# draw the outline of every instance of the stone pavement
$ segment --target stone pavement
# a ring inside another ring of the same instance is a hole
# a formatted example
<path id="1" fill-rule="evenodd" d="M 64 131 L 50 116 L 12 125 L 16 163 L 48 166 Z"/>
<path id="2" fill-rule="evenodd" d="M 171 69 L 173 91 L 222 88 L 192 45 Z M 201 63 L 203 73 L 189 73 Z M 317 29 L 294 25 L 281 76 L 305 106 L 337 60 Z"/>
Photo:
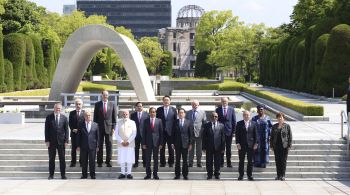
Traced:
<path id="1" fill-rule="evenodd" d="M 272 194 L 281 195 L 297 194 L 308 195 L 339 194 L 350 194 L 350 181 L 263 181 L 256 181 L 252 182 L 246 181 L 174 181 L 167 180 L 151 181 L 136 181 L 126 180 L 124 181 L 116 180 L 44 180 L 0 180 L 0 194 L 63 194 L 67 195 L 72 194 L 112 194 L 131 195 L 142 194 L 146 195 L 150 194 L 162 194 L 166 195 L 173 194 L 179 195 L 194 194 L 213 194 L 217 195 L 226 194 L 240 194 L 244 195 L 251 194 L 264 194 L 268 195 Z"/>

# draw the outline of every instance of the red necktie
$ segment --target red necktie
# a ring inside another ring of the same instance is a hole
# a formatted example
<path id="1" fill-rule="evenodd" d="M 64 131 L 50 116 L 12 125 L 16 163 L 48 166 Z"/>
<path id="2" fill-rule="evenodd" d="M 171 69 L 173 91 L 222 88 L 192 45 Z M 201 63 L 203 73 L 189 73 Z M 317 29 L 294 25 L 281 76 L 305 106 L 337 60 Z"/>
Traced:
<path id="1" fill-rule="evenodd" d="M 154 129 L 154 118 L 152 118 L 152 121 L 151 128 Z"/>

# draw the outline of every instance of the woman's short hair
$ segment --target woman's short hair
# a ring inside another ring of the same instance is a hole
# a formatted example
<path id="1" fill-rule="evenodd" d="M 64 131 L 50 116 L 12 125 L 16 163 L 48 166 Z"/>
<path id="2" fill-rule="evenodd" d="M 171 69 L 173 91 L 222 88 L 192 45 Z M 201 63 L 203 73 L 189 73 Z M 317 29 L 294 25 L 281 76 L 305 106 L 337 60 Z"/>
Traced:
<path id="1" fill-rule="evenodd" d="M 276 114 L 276 118 L 282 117 L 285 118 L 285 114 L 281 112 L 280 112 Z"/>

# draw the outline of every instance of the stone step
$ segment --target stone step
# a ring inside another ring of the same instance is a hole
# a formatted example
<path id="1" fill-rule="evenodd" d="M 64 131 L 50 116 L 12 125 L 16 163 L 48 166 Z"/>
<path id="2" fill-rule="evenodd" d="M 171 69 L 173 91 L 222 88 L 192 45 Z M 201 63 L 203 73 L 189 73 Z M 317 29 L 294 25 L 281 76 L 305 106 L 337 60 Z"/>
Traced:
<path id="1" fill-rule="evenodd" d="M 308 160 L 288 160 L 287 162 L 287 166 L 341 166 L 350 167 L 350 161 L 320 161 L 312 160 L 314 161 Z M 44 160 L 0 160 L 0 167 L 5 166 L 41 166 L 48 167 L 48 159 Z M 238 159 L 234 158 L 233 160 L 232 158 L 232 166 L 238 166 Z M 269 165 L 270 166 L 275 166 L 275 162 L 274 159 L 271 159 Z M 57 157 L 55 163 L 57 168 L 59 166 L 59 162 Z M 117 162 L 113 160 L 112 162 L 113 166 L 117 166 Z M 70 161 L 66 160 L 66 164 L 68 168 L 68 165 L 69 167 Z M 201 162 L 204 166 L 205 162 L 205 161 Z"/>
<path id="2" fill-rule="evenodd" d="M 336 150 L 338 149 L 330 150 L 312 150 L 314 149 L 306 150 L 296 150 L 292 149 L 289 151 L 289 155 L 347 155 L 347 152 L 344 150 Z M 40 155 L 47 154 L 48 152 L 47 148 L 43 149 L 19 149 L 10 148 L 6 149 L 0 149 L 0 155 L 5 154 L 23 154 L 30 155 L 28 154 L 35 155 Z M 66 154 L 70 154 L 71 153 L 71 149 L 66 149 Z M 238 154 L 238 150 L 232 150 L 232 154 Z M 117 149 L 113 149 L 113 154 L 117 154 Z M 270 150 L 270 154 L 274 154 L 274 152 Z M 141 156 L 141 149 L 140 151 L 140 158 Z M 203 155 L 205 156 L 204 152 Z"/>
<path id="3" fill-rule="evenodd" d="M 312 160 L 329 161 L 337 161 L 335 160 L 342 161 L 348 161 L 350 157 L 343 155 L 288 155 L 288 160 L 307 160 L 314 161 Z M 47 154 L 41 155 L 34 155 L 28 154 L 30 155 L 24 154 L 0 154 L 0 160 L 45 160 L 49 159 Z M 231 159 L 238 159 L 238 155 L 233 154 Z M 71 158 L 70 154 L 66 154 L 66 160 L 70 160 Z M 275 157 L 272 155 L 270 155 L 270 159 L 272 159 Z M 117 159 L 117 155 L 113 155 L 115 159 L 116 157 Z M 205 159 L 205 155 L 204 154 L 203 159 Z"/>
<path id="4" fill-rule="evenodd" d="M 306 172 L 286 172 L 286 178 L 345 178 L 349 178 L 350 172 L 316 172 L 312 173 Z M 47 179 L 48 175 L 48 172 L 33 172 L 13 171 L 7 172 L 9 171 L 0 171 L 0 178 L 7 178 L 14 177 L 23 179 L 29 177 L 27 178 Z M 115 179 L 119 176 L 120 172 L 101 172 L 97 171 L 96 174 L 97 179 Z M 276 176 L 276 172 L 261 172 L 263 173 L 254 172 L 253 174 L 254 178 L 272 178 L 272 179 Z M 207 175 L 206 176 L 206 172 L 190 172 L 188 176 L 190 180 L 197 179 L 205 180 Z M 224 179 L 231 180 L 236 180 L 238 176 L 238 172 L 221 172 L 220 178 Z M 174 172 L 158 172 L 159 177 L 163 180 L 172 180 L 174 176 Z M 80 178 L 81 174 L 80 172 L 66 172 L 66 176 L 70 179 L 76 179 Z M 145 175 L 145 171 L 137 172 L 133 172 L 134 179 L 142 180 Z M 55 178 L 60 179 L 60 175 L 59 171 L 55 171 Z"/>
<path id="5" fill-rule="evenodd" d="M 335 172 L 333 171 L 339 172 L 343 171 L 345 172 L 350 170 L 350 167 L 330 166 L 287 166 L 287 172 Z M 49 167 L 45 166 L 1 166 L 1 171 L 16 171 L 47 172 Z M 111 168 L 107 167 L 95 167 L 100 172 L 120 172 L 120 166 L 116 166 Z M 265 168 L 253 168 L 254 172 L 271 172 L 276 171 L 276 168 L 272 166 L 269 166 Z M 66 172 L 81 172 L 81 168 L 78 163 L 76 167 L 66 167 Z M 191 172 L 206 172 L 206 167 L 204 164 L 202 168 L 194 167 L 190 167 L 189 170 Z M 238 166 L 234 166 L 230 168 L 225 167 L 221 168 L 221 172 L 234 172 L 238 170 Z M 175 168 L 165 167 L 160 167 L 158 172 L 173 172 Z M 133 168 L 133 171 L 140 172 L 145 172 L 145 168 L 141 166 L 142 167 Z"/>

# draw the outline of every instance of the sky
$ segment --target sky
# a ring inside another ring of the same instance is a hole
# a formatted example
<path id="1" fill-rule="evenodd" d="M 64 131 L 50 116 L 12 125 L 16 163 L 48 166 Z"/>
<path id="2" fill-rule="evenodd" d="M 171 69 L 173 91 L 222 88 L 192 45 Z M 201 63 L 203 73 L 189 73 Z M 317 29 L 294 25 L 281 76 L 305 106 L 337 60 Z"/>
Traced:
<path id="1" fill-rule="evenodd" d="M 298 0 L 172 0 L 172 26 L 175 26 L 175 21 L 177 16 L 177 12 L 184 6 L 189 5 L 197 5 L 201 7 L 206 11 L 217 10 L 232 10 L 234 16 L 238 16 L 240 21 L 242 21 L 248 24 L 255 24 L 264 23 L 268 26 L 273 27 L 277 27 L 284 23 L 289 23 L 290 19 L 289 17 L 292 13 L 294 5 L 296 4 Z M 55 12 L 62 14 L 63 6 L 65 4 L 75 4 L 76 0 L 30 0 L 38 5 L 46 7 L 48 11 Z"/>

